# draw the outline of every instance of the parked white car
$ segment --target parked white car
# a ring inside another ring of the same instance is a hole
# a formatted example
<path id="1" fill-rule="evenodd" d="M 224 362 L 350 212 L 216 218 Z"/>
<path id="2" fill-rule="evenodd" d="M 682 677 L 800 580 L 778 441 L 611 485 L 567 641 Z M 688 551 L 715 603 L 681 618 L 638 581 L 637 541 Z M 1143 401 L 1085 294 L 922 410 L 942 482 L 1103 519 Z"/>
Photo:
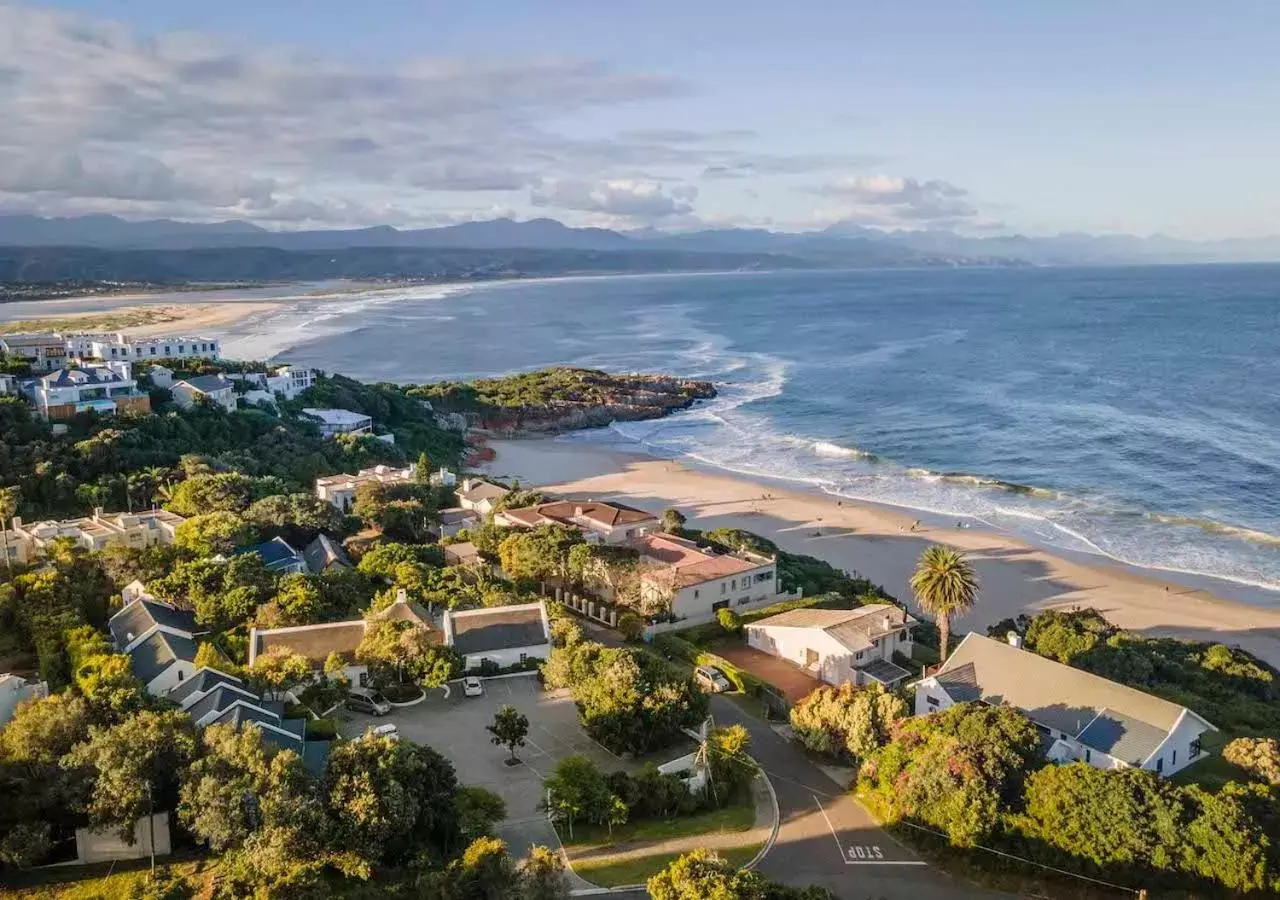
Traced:
<path id="1" fill-rule="evenodd" d="M 397 726 L 393 723 L 387 723 L 369 729 L 368 733 L 394 741 L 399 741 L 400 737 Z"/>
<path id="2" fill-rule="evenodd" d="M 470 676 L 463 679 L 463 689 L 465 697 L 478 697 L 483 695 L 484 691 L 481 680 L 478 677 Z"/>

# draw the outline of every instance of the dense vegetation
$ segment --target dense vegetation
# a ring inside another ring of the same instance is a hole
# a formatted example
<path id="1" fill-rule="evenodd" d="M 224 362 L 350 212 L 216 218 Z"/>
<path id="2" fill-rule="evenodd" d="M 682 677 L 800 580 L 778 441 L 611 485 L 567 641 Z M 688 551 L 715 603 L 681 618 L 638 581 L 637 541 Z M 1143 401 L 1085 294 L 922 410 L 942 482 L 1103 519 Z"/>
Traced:
<path id="1" fill-rule="evenodd" d="M 942 834 L 952 847 L 966 848 L 979 844 L 1057 868 L 1118 883 L 1213 893 L 1280 890 L 1280 848 L 1274 843 L 1280 808 L 1273 786 L 1230 783 L 1215 793 L 1196 785 L 1180 786 L 1147 771 L 1134 769 L 1100 770 L 1084 764 L 1046 765 L 1037 729 L 1013 708 L 963 704 L 929 716 L 902 720 L 890 728 L 891 740 L 864 758 L 859 775 L 859 794 L 891 822 L 912 822 Z M 995 857 L 981 855 L 979 863 L 1002 865 Z"/>
<path id="2" fill-rule="evenodd" d="M 1224 645 L 1147 636 L 1118 629 L 1093 609 L 1063 611 L 1050 610 L 1029 618 L 1002 621 L 988 630 L 993 636 L 1002 637 L 1012 629 L 1024 633 L 1024 646 L 1035 653 L 1155 694 L 1191 709 L 1223 729 L 1280 737 L 1280 673 L 1247 652 Z"/>
<path id="3" fill-rule="evenodd" d="M 477 414 L 486 417 L 518 410 L 554 409 L 625 405 L 668 409 L 686 406 L 697 398 L 713 396 L 715 390 L 707 383 L 650 375 L 616 375 L 597 370 L 558 367 L 468 382 L 447 382 L 425 386 L 411 390 L 411 395 L 428 400 L 435 407 L 443 410 Z"/>
<path id="4" fill-rule="evenodd" d="M 689 676 L 650 653 L 627 647 L 612 648 L 584 639 L 578 626 L 568 622 L 557 627 L 556 644 L 542 672 L 548 687 L 568 687 L 579 712 L 579 720 L 586 733 L 613 752 L 640 755 L 668 746 L 680 738 L 685 728 L 696 728 L 707 716 L 708 700 Z"/>
<path id="5" fill-rule="evenodd" d="M 653 900 L 835 900 L 835 895 L 826 889 L 819 887 L 793 888 L 771 881 L 755 871 L 737 870 L 710 850 L 696 850 L 673 861 L 666 869 L 649 879 L 646 887 Z"/>

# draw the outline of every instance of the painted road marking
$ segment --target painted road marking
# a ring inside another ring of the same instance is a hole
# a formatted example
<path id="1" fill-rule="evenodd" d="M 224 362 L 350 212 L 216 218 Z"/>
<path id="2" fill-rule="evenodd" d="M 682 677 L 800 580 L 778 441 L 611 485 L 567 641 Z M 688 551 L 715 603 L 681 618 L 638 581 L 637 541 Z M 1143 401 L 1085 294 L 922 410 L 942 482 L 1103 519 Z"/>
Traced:
<path id="1" fill-rule="evenodd" d="M 836 830 L 827 813 L 821 801 L 816 794 L 811 794 L 824 818 L 835 841 L 842 860 L 847 865 L 888 865 L 911 866 L 926 866 L 925 862 L 918 860 L 895 860 L 885 859 L 881 848 L 877 845 L 851 845 L 847 847 L 843 846 Z"/>

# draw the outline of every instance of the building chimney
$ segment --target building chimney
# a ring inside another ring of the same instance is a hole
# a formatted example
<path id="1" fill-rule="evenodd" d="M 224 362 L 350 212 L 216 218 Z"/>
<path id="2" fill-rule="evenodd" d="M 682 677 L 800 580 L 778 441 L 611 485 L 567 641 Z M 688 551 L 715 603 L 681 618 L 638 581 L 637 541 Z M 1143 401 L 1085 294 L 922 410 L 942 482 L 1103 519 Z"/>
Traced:
<path id="1" fill-rule="evenodd" d="M 1006 636 L 1007 641 L 1009 645 L 1015 648 L 1022 648 L 1022 637 L 1016 631 L 1010 630 Z"/>
<path id="2" fill-rule="evenodd" d="M 396 599 L 396 603 L 407 603 L 407 590 L 402 588 L 397 590 Z"/>
<path id="3" fill-rule="evenodd" d="M 93 518 L 95 521 L 100 519 L 102 516 L 105 508 L 98 506 L 100 507 L 94 507 L 93 512 Z"/>
<path id="4" fill-rule="evenodd" d="M 579 517 L 583 516 L 584 512 L 584 507 L 580 506 L 576 506 L 574 513 L 575 517 Z"/>
<path id="5" fill-rule="evenodd" d="M 886 612 L 883 616 L 883 630 L 888 631 L 892 628 L 892 615 Z"/>
<path id="6" fill-rule="evenodd" d="M 13 530 L 17 530 L 21 528 L 23 521 L 21 517 L 15 516 L 11 520 L 11 526 Z"/>

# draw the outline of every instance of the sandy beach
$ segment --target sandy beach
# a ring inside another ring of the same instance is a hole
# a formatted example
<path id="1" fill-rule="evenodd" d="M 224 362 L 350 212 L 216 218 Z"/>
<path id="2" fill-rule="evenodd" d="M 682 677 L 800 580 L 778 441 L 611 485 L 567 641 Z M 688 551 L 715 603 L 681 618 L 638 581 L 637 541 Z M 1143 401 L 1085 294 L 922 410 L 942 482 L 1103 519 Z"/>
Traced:
<path id="1" fill-rule="evenodd" d="M 149 305 L 122 305 L 93 311 L 59 312 L 41 313 L 38 317 L 2 323 L 5 331 L 36 330 L 47 328 L 67 330 L 121 332 L 139 337 L 169 334 L 187 335 L 221 331 L 251 316 L 279 309 L 279 302 L 234 302 Z M 134 301 L 143 299 L 144 295 L 132 296 L 112 299 Z M 51 308 L 60 300 L 48 304 Z"/>
<path id="2" fill-rule="evenodd" d="M 1239 645 L 1273 665 L 1280 666 L 1280 611 L 1225 598 L 1162 572 L 1061 557 L 998 533 L 923 522 L 916 532 L 909 531 L 917 518 L 909 511 L 845 501 L 708 471 L 695 470 L 684 464 L 589 445 L 538 439 L 491 442 L 497 456 L 488 469 L 496 476 L 518 477 L 523 484 L 585 498 L 614 499 L 654 512 L 675 506 L 698 528 L 736 527 L 761 534 L 789 551 L 821 557 L 837 567 L 864 575 L 901 600 L 911 600 L 908 580 L 921 550 L 934 541 L 966 550 L 981 581 L 981 597 L 973 613 L 956 621 L 956 631 L 980 630 L 1004 618 L 1051 608 L 1093 607 L 1122 628 L 1146 633 Z"/>

